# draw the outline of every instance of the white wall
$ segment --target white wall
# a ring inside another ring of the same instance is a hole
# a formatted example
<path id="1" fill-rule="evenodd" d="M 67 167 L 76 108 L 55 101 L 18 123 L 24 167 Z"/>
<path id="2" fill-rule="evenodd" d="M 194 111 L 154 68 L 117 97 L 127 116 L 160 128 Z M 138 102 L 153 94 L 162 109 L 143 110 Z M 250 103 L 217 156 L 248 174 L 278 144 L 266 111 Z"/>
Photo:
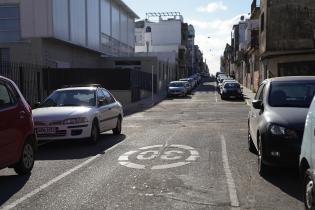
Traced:
<path id="1" fill-rule="evenodd" d="M 70 34 L 69 15 L 68 10 L 69 10 L 68 6 L 68 1 L 62 0 L 53 0 L 53 22 L 54 36 L 60 39 L 65 40 L 70 40 Z"/>
<path id="2" fill-rule="evenodd" d="M 146 22 L 144 28 L 136 28 L 135 32 L 136 40 L 135 53 L 143 52 L 147 52 L 146 42 L 149 42 L 149 52 L 174 52 L 178 53 L 179 47 L 181 44 L 182 35 L 181 30 L 181 21 L 173 20 L 175 21 L 163 21 L 155 23 Z M 151 26 L 151 33 L 146 33 L 146 28 Z"/>
<path id="3" fill-rule="evenodd" d="M 111 10 L 112 17 L 111 15 L 112 21 L 111 27 L 112 29 L 112 37 L 118 40 L 120 40 L 120 13 L 119 9 L 116 5 L 112 5 L 112 12 Z"/>
<path id="4" fill-rule="evenodd" d="M 134 49 L 135 43 L 135 23 L 134 19 L 128 18 L 128 45 L 133 47 Z"/>
<path id="5" fill-rule="evenodd" d="M 86 46 L 86 13 L 85 0 L 70 0 L 70 41 L 77 44 L 84 46 Z"/>
<path id="6" fill-rule="evenodd" d="M 87 3 L 87 46 L 93 49 L 99 49 L 100 47 L 100 27 L 99 8 L 99 0 L 89 0 L 85 3 Z"/>
<path id="7" fill-rule="evenodd" d="M 21 0 L 20 3 L 21 30 L 21 34 L 22 38 L 41 37 L 48 37 L 52 36 L 52 7 L 51 0 Z"/>
<path id="8" fill-rule="evenodd" d="M 20 4 L 21 22 L 21 32 L 22 38 L 39 38 L 43 37 L 51 38 L 55 38 L 74 44 L 78 45 L 98 51 L 102 51 L 101 44 L 101 39 L 102 33 L 117 40 L 115 43 L 116 48 L 125 52 L 127 48 L 119 48 L 119 42 L 123 44 L 128 45 L 128 49 L 134 49 L 135 41 L 134 36 L 135 26 L 134 22 L 135 14 L 119 0 L 0 0 L 0 3 L 15 3 Z"/>
<path id="9" fill-rule="evenodd" d="M 128 44 L 128 17 L 126 13 L 122 11 L 120 13 L 120 41 L 125 44 Z"/>
<path id="10" fill-rule="evenodd" d="M 181 43 L 181 22 L 179 21 L 161 21 L 163 22 L 155 23 L 149 23 L 145 26 L 151 26 L 152 34 L 152 45 L 171 45 L 176 44 L 180 45 Z"/>
<path id="11" fill-rule="evenodd" d="M 108 0 L 102 0 L 100 1 L 101 7 L 101 32 L 107 35 L 111 36 L 111 8 L 110 1 Z"/>

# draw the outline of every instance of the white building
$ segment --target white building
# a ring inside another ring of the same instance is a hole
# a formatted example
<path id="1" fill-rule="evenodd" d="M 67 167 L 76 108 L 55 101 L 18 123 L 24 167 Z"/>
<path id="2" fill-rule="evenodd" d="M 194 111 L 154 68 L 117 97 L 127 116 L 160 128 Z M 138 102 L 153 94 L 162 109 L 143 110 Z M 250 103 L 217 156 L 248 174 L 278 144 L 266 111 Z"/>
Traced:
<path id="1" fill-rule="evenodd" d="M 143 27 L 137 27 L 135 30 L 136 40 L 135 53 L 142 52 L 170 52 L 174 51 L 178 53 L 178 51 L 182 44 L 182 19 L 170 19 L 168 20 L 161 20 L 158 22 L 142 21 Z"/>
<path id="2" fill-rule="evenodd" d="M 147 19 L 143 20 L 136 23 L 135 32 L 136 43 L 135 46 L 135 53 L 140 54 L 147 53 L 147 55 L 152 55 L 157 56 L 161 59 L 168 57 L 168 61 L 167 62 L 172 64 L 177 65 L 179 73 L 177 74 L 182 77 L 186 77 L 188 73 L 188 65 L 186 59 L 188 51 L 187 47 L 188 43 L 188 24 L 183 22 L 183 17 L 178 12 L 172 13 L 152 13 L 153 17 L 158 17 L 158 21 L 154 21 Z M 169 56 L 171 52 L 172 56 Z M 167 56 L 163 56 L 164 53 Z"/>
<path id="3" fill-rule="evenodd" d="M 139 17 L 121 0 L 0 0 L 0 54 L 3 55 L 1 60 L 8 60 L 16 62 L 29 62 L 42 65 L 57 67 L 66 67 L 89 66 L 96 63 L 100 56 L 128 56 L 134 53 L 134 40 L 135 19 Z"/>

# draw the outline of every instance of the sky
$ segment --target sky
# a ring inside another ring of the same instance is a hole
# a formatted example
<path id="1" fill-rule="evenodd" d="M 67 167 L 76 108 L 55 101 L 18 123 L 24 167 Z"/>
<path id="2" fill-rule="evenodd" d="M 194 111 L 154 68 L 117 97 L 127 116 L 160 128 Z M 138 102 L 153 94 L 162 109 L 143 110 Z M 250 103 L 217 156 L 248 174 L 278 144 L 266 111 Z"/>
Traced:
<path id="1" fill-rule="evenodd" d="M 220 66 L 220 58 L 225 50 L 226 43 L 230 43 L 232 26 L 238 22 L 243 14 L 246 18 L 250 12 L 250 9 L 252 0 L 123 0 L 141 19 L 145 19 L 145 12 L 181 12 L 185 22 L 194 26 L 196 33 L 195 42 L 200 48 L 203 53 L 211 73 L 219 72 Z"/>

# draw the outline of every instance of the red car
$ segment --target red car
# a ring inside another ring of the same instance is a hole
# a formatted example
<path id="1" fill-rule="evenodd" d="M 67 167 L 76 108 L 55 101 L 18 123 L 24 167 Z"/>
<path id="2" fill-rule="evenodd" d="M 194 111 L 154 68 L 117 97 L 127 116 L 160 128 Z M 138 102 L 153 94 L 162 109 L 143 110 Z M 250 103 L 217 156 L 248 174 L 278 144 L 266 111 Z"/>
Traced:
<path id="1" fill-rule="evenodd" d="M 34 126 L 31 108 L 13 81 L 0 76 L 0 169 L 8 167 L 10 168 L 14 168 L 15 172 L 22 175 L 27 174 L 32 170 L 34 163 L 34 155 L 37 148 L 37 140 L 34 131 Z"/>

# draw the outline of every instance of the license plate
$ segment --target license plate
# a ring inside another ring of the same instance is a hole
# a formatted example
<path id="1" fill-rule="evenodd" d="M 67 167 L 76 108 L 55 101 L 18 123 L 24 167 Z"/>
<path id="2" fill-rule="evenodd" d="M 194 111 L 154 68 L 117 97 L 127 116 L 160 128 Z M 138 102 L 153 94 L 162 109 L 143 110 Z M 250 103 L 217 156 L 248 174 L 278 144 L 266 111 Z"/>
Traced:
<path id="1" fill-rule="evenodd" d="M 237 97 L 235 96 L 230 96 L 230 98 L 235 99 Z"/>
<path id="2" fill-rule="evenodd" d="M 45 127 L 41 128 L 37 128 L 36 131 L 37 134 L 55 134 L 57 130 L 57 128 L 53 127 Z"/>

